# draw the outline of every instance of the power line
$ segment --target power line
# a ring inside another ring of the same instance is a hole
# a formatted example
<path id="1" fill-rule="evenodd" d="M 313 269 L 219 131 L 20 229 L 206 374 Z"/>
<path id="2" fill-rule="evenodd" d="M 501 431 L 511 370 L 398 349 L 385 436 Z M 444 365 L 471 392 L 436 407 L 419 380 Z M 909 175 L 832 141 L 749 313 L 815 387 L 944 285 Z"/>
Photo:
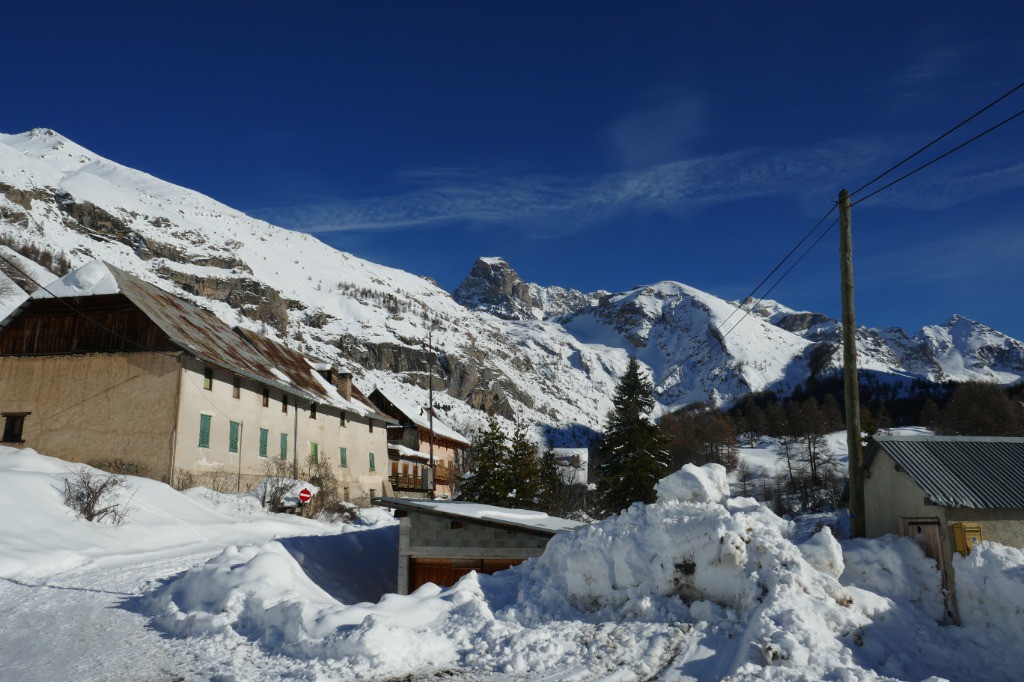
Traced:
<path id="1" fill-rule="evenodd" d="M 1003 126 L 1024 114 L 1024 108 L 1016 113 L 953 148 L 938 156 L 865 196 L 852 203 L 851 207 L 860 203 L 891 187 L 952 154 Z"/>
<path id="2" fill-rule="evenodd" d="M 903 165 L 937 143 L 996 105 L 1024 86 L 1024 81 L 1023 81 L 1006 92 L 968 117 L 905 158 L 892 166 L 868 182 L 853 191 L 850 195 L 852 197 Z"/>

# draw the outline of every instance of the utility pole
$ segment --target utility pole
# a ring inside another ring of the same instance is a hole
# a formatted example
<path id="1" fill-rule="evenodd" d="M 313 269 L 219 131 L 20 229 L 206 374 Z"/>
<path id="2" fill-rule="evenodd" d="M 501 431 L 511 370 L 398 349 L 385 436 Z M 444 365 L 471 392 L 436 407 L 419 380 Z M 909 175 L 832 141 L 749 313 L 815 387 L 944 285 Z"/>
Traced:
<path id="1" fill-rule="evenodd" d="M 863 459 L 860 420 L 858 374 L 856 360 L 856 352 L 852 250 L 851 209 L 849 193 L 843 188 L 839 196 L 840 240 L 844 380 L 844 394 L 848 451 L 849 509 L 851 518 L 850 535 L 855 538 L 866 536 Z"/>
<path id="2" fill-rule="evenodd" d="M 434 498 L 436 489 L 435 478 L 434 443 L 433 414 L 433 395 L 434 357 L 432 345 L 433 324 L 428 331 L 428 340 L 427 344 L 428 356 L 428 392 L 429 454 L 429 471 L 431 488 L 428 494 L 430 499 Z"/>

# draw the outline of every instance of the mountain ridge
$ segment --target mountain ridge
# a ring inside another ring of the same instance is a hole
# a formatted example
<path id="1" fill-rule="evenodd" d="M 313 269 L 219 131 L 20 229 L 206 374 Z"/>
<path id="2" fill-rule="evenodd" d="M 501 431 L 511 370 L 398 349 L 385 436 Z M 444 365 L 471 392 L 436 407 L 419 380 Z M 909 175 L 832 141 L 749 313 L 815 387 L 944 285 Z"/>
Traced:
<path id="1" fill-rule="evenodd" d="M 728 334 L 737 305 L 678 282 L 663 282 L 619 292 L 585 292 L 524 282 L 503 258 L 478 259 L 464 283 L 451 295 L 426 277 L 379 265 L 337 250 L 308 235 L 273 226 L 202 195 L 100 157 L 46 128 L 16 135 L 0 135 L 0 237 L 8 247 L 28 244 L 60 253 L 75 266 L 98 257 L 213 310 L 227 320 L 273 335 L 313 355 L 349 365 L 362 385 L 404 392 L 411 401 L 425 404 L 431 354 L 439 373 L 433 379 L 437 403 L 459 430 L 472 431 L 489 408 L 504 417 L 538 425 L 539 433 L 560 445 L 582 444 L 602 428 L 614 388 L 630 354 L 638 357 L 656 385 L 659 412 L 697 401 L 726 405 L 749 392 L 770 389 L 784 395 L 812 377 L 837 371 L 839 322 L 768 301 Z M 905 380 L 977 379 L 1010 383 L 1024 377 L 1024 343 L 955 314 L 946 325 L 931 325 L 912 336 L 901 330 L 857 329 L 863 368 Z"/>

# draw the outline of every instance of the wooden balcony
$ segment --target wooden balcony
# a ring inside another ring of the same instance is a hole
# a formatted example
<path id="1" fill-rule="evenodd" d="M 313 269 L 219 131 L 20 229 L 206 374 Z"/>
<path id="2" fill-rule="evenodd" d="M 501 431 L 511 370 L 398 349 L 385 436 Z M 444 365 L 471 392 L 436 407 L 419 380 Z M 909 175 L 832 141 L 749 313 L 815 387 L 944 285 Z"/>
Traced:
<path id="1" fill-rule="evenodd" d="M 430 491 L 429 478 L 422 476 L 418 476 L 402 474 L 388 476 L 394 491 L 408 492 L 413 491 L 417 492 Z"/>

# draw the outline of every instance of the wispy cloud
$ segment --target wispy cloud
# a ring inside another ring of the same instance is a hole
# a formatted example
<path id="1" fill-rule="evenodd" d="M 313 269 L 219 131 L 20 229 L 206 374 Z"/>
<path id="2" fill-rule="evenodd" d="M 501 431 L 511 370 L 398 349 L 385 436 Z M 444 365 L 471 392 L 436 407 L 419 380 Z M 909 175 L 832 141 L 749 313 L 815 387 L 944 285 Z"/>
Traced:
<path id="1" fill-rule="evenodd" d="M 864 180 L 920 142 L 916 140 L 869 137 L 834 141 L 806 149 L 754 149 L 668 161 L 617 172 L 586 176 L 565 176 L 506 169 L 428 168 L 407 172 L 400 179 L 408 189 L 389 195 L 348 200 L 322 199 L 298 205 L 257 210 L 258 215 L 283 226 L 311 233 L 417 227 L 426 228 L 453 224 L 498 226 L 534 237 L 555 236 L 584 231 L 637 211 L 684 215 L 701 208 L 759 197 L 776 196 L 793 198 L 807 215 L 815 215 L 833 199 L 843 179 Z M 1024 163 L 992 158 L 974 165 L 940 165 L 874 198 L 866 206 L 933 210 L 1008 189 L 1024 187 Z"/>

